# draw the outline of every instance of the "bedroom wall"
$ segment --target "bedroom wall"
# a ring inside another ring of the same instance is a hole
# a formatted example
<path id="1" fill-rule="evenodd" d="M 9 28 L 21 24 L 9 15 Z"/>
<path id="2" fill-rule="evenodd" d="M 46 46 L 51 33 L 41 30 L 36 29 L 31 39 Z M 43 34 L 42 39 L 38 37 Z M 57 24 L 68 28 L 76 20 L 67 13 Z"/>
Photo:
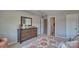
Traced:
<path id="1" fill-rule="evenodd" d="M 55 16 L 56 18 L 56 19 L 55 22 L 56 20 L 55 24 L 56 28 L 55 26 L 55 36 L 59 36 L 64 37 L 66 36 L 66 18 L 64 14 L 51 14 L 53 15 L 49 15 L 48 18 L 48 35 L 50 35 L 50 30 L 51 32 L 50 25 L 50 17 Z"/>
<path id="2" fill-rule="evenodd" d="M 39 29 L 40 31 L 40 25 L 39 20 L 40 22 L 39 18 L 40 19 L 39 17 L 35 15 L 30 13 L 26 13 L 25 11 L 12 11 L 8 10 L 10 11 L 3 10 L 5 11 L 0 11 L 0 34 L 4 36 L 8 37 L 10 43 L 11 41 L 11 43 L 14 42 L 12 43 L 17 42 L 17 30 L 20 22 L 20 18 L 21 16 L 32 17 L 33 21 L 33 26 L 39 27 L 38 28 L 38 34 L 40 34 Z M 38 25 L 37 26 L 37 24 L 38 24 Z"/>

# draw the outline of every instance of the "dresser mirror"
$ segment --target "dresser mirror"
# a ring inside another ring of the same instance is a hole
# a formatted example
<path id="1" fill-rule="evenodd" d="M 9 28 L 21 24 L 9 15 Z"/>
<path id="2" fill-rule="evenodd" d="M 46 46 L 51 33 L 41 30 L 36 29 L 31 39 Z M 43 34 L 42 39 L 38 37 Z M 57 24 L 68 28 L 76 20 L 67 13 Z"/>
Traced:
<path id="1" fill-rule="evenodd" d="M 21 26 L 25 25 L 26 26 L 32 26 L 32 18 L 28 17 L 21 16 Z"/>
<path id="2" fill-rule="evenodd" d="M 21 20 L 20 27 L 21 28 L 17 29 L 18 36 L 17 34 L 18 38 L 18 42 L 22 43 L 24 41 L 32 38 L 37 36 L 37 27 L 32 26 L 32 18 L 29 17 L 25 17 L 21 16 Z"/>

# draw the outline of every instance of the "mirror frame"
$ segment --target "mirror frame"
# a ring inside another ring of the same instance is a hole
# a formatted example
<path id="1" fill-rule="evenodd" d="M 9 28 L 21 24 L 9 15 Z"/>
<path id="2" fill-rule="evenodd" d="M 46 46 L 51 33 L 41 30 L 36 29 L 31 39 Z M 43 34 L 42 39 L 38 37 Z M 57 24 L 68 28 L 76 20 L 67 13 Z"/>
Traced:
<path id="1" fill-rule="evenodd" d="M 21 16 L 21 27 L 23 23 L 23 18 L 30 19 L 31 20 L 31 24 L 27 26 L 32 26 L 32 18 L 28 17 Z"/>

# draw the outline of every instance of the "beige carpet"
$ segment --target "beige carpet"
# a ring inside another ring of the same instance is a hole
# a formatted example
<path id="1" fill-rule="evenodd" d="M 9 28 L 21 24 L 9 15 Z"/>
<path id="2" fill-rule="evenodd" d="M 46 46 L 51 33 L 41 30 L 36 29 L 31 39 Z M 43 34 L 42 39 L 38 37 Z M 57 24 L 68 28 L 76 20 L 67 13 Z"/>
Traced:
<path id="1" fill-rule="evenodd" d="M 21 45 L 19 42 L 17 43 L 12 44 L 7 47 L 12 48 L 27 48 L 27 46 L 28 44 L 37 40 L 37 37 L 24 41 Z"/>

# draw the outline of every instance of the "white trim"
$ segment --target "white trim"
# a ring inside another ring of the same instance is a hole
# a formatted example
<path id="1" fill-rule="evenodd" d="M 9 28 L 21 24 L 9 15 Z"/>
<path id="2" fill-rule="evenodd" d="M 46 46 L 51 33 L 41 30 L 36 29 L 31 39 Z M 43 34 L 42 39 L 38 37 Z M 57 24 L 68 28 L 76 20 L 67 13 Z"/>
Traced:
<path id="1" fill-rule="evenodd" d="M 11 42 L 9 43 L 7 44 L 9 45 L 16 44 L 18 42 Z"/>

